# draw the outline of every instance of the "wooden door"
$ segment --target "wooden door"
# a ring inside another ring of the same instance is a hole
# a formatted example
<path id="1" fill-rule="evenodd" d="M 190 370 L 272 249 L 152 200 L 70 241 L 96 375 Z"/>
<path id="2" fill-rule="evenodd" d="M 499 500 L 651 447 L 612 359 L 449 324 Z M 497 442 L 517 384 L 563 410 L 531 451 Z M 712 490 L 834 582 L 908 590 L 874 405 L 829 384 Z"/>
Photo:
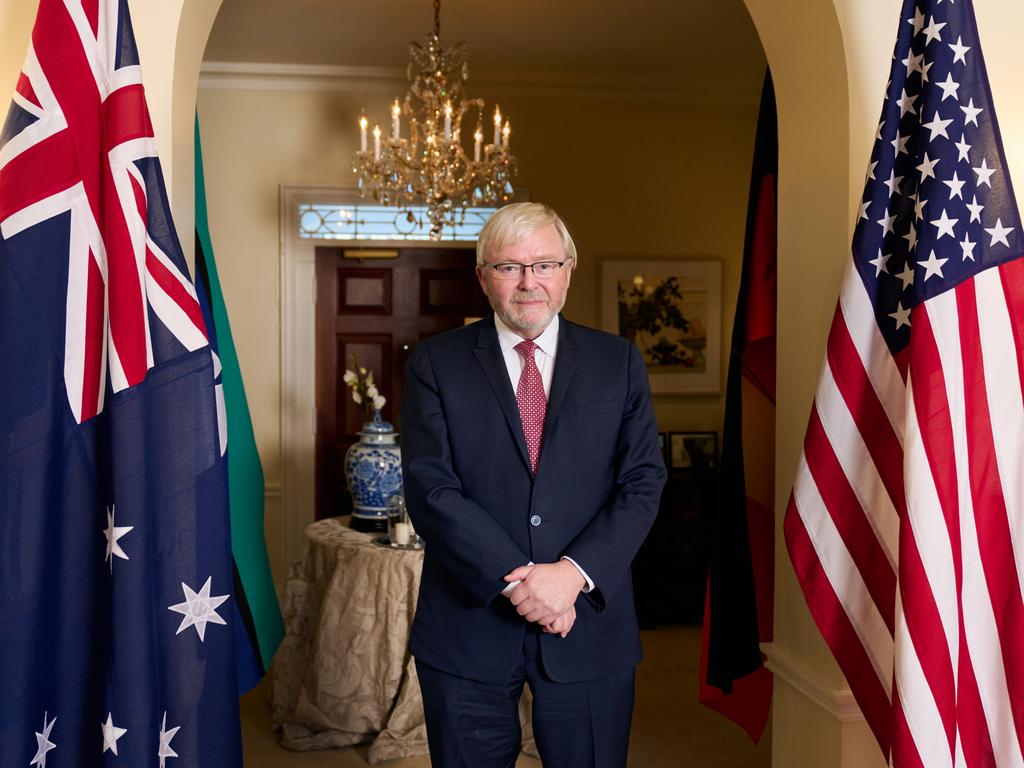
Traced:
<path id="1" fill-rule="evenodd" d="M 481 316 L 490 310 L 475 277 L 475 251 L 471 249 L 405 248 L 387 251 L 319 247 L 315 249 L 316 270 L 316 519 L 350 513 L 351 505 L 343 473 L 344 455 L 365 420 L 363 407 L 354 403 L 342 377 L 355 353 L 360 365 L 374 372 L 379 391 L 388 399 L 381 415 L 400 431 L 400 407 L 404 378 L 404 365 L 418 340 L 460 326 L 470 318 Z"/>

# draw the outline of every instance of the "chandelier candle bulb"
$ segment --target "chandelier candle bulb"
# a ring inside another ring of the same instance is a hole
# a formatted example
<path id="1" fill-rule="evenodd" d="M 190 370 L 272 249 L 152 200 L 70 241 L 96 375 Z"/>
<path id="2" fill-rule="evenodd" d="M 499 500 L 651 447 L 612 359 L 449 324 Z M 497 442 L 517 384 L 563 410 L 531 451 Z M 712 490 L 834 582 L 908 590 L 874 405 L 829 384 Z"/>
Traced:
<path id="1" fill-rule="evenodd" d="M 444 135 L 446 140 L 450 140 L 452 136 L 452 114 L 453 110 L 451 102 L 446 102 L 444 110 L 445 117 L 444 122 Z"/>
<path id="2" fill-rule="evenodd" d="M 359 118 L 360 134 L 360 151 L 364 153 L 367 151 L 367 133 L 368 121 L 364 114 Z"/>
<path id="3" fill-rule="evenodd" d="M 400 118 L 401 108 L 398 99 L 396 98 L 391 108 L 392 120 L 392 138 L 397 141 L 400 137 Z"/>
<path id="4" fill-rule="evenodd" d="M 375 161 L 379 161 L 381 156 L 381 131 L 379 125 L 375 125 L 373 132 L 374 138 L 374 157 Z"/>
<path id="5" fill-rule="evenodd" d="M 478 125 L 474 134 L 474 162 L 480 162 L 481 158 L 481 149 L 482 147 L 483 135 L 481 127 Z"/>
<path id="6" fill-rule="evenodd" d="M 510 121 L 506 121 L 502 130 L 502 145 L 506 150 L 509 146 L 510 130 Z"/>
<path id="7" fill-rule="evenodd" d="M 494 140 L 493 142 L 496 146 L 500 144 L 500 137 L 503 119 L 499 108 L 496 104 L 494 116 Z"/>

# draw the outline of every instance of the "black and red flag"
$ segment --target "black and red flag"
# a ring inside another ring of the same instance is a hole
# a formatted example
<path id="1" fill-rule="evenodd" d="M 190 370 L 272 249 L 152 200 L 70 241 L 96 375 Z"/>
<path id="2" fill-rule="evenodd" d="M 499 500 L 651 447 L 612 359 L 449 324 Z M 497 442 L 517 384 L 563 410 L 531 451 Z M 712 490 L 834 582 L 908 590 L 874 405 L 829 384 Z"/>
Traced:
<path id="1" fill-rule="evenodd" d="M 756 742 L 763 734 L 771 703 L 772 675 L 764 666 L 759 644 L 772 639 L 774 525 L 772 507 L 776 349 L 776 251 L 778 142 L 774 91 L 770 73 L 765 78 L 759 114 L 747 216 L 743 268 L 732 335 L 719 483 L 719 501 L 714 526 L 702 639 L 700 701 L 740 724 Z"/>

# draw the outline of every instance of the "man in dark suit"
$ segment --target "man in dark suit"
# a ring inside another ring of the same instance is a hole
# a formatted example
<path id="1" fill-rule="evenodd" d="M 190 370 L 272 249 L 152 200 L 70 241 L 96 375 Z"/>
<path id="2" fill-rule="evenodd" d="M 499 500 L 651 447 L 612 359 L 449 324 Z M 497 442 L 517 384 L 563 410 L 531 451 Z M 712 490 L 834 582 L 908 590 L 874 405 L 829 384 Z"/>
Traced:
<path id="1" fill-rule="evenodd" d="M 484 226 L 477 247 L 477 275 L 495 313 L 484 320 L 421 342 L 406 366 L 402 445 L 405 492 L 410 515 L 426 546 L 419 600 L 410 641 L 423 695 L 430 752 L 435 767 L 502 768 L 515 765 L 521 737 L 516 707 L 525 681 L 534 695 L 533 728 L 544 768 L 624 767 L 633 702 L 634 667 L 642 658 L 629 566 L 655 517 L 665 477 L 645 367 L 637 347 L 622 338 L 577 325 L 560 317 L 577 255 L 565 225 L 550 208 L 532 202 L 502 208 Z"/>

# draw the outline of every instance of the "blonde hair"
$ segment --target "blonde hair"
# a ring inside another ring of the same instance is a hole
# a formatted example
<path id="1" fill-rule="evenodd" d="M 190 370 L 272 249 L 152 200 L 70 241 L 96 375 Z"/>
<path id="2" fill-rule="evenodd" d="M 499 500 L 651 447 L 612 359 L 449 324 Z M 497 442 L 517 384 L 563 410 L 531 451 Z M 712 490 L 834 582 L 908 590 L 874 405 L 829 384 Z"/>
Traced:
<path id="1" fill-rule="evenodd" d="M 577 253 L 575 245 L 565 224 L 553 209 L 542 203 L 527 202 L 510 204 L 501 208 L 489 218 L 481 230 L 477 243 L 477 266 L 485 264 L 485 254 L 498 251 L 520 242 L 533 232 L 549 225 L 553 224 L 561 237 L 565 256 L 574 263 L 571 268 L 575 269 Z"/>

